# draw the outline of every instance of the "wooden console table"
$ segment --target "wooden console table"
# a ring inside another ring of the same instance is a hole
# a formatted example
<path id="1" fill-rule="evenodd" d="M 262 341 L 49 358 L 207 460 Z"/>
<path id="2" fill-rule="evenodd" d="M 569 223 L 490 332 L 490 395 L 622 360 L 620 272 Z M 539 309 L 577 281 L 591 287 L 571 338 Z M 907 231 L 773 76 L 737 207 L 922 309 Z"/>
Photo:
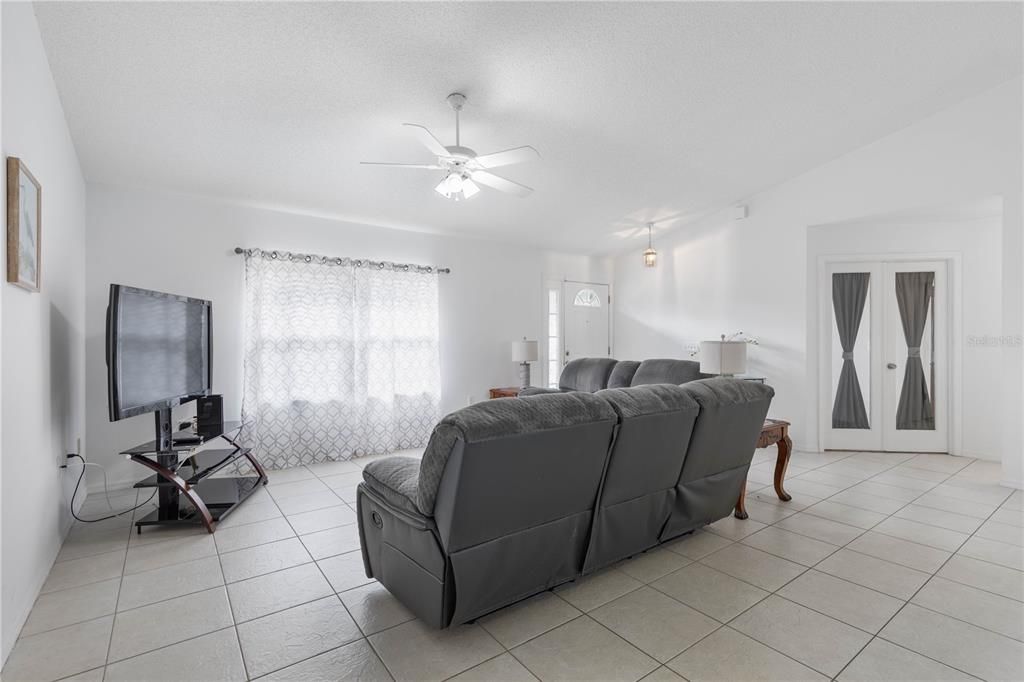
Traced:
<path id="1" fill-rule="evenodd" d="M 774 489 L 780 500 L 787 501 L 791 500 L 791 496 L 784 490 L 783 484 L 792 449 L 792 442 L 788 434 L 789 422 L 775 419 L 766 419 L 762 427 L 756 448 L 764 448 L 774 445 L 778 445 L 778 452 L 774 474 Z M 745 508 L 746 481 L 735 508 L 734 516 L 739 519 L 747 519 L 748 515 Z"/>
<path id="2" fill-rule="evenodd" d="M 489 398 L 491 399 L 511 397 L 518 397 L 521 388 L 517 387 L 503 387 L 499 388 L 489 388 Z"/>

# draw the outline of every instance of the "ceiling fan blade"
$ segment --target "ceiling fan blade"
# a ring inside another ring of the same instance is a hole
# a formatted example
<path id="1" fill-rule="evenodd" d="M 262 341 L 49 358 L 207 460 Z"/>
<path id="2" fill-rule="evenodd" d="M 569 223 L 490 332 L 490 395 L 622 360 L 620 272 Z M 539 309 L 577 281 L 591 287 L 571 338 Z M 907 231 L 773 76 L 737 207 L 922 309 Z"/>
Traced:
<path id="1" fill-rule="evenodd" d="M 426 127 L 415 124 L 407 123 L 402 124 L 411 129 L 422 144 L 433 154 L 440 157 L 445 157 L 450 156 L 449 152 L 444 146 Z"/>
<path id="2" fill-rule="evenodd" d="M 490 168 L 526 162 L 540 158 L 539 152 L 531 146 L 523 146 L 475 157 L 475 160 L 478 165 L 484 168 Z"/>
<path id="3" fill-rule="evenodd" d="M 471 171 L 472 180 L 497 190 L 522 197 L 528 196 L 534 189 L 486 171 L 481 170 Z"/>
<path id="4" fill-rule="evenodd" d="M 401 163 L 379 162 L 364 162 L 360 162 L 360 165 L 369 165 L 389 167 L 395 167 L 419 169 L 443 170 L 442 166 L 435 164 L 411 164 Z"/>

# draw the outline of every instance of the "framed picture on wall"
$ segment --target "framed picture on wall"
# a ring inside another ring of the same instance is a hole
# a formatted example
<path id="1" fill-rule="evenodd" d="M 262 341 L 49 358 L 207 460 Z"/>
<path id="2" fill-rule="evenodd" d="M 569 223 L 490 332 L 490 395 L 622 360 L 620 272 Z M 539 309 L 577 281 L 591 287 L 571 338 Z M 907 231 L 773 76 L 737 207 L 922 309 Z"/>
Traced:
<path id="1" fill-rule="evenodd" d="M 41 185 L 18 157 L 7 157 L 7 281 L 34 292 L 40 291 L 41 227 Z"/>

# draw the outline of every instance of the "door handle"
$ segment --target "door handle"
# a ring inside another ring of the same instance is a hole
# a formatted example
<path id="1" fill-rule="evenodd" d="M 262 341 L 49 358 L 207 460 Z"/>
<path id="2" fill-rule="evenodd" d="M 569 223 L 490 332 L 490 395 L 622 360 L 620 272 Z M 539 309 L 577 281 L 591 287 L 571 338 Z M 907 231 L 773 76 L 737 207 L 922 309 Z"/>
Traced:
<path id="1" fill-rule="evenodd" d="M 891 370 L 898 368 L 896 363 L 889 362 L 888 364 L 887 362 L 887 368 Z"/>

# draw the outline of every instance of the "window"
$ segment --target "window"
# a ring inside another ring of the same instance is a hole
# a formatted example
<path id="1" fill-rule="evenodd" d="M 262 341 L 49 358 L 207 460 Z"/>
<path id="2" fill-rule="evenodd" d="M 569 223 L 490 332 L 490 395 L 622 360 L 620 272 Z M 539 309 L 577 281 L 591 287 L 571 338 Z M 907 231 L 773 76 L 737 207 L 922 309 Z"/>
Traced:
<path id="1" fill-rule="evenodd" d="M 438 274 L 392 267 L 365 267 L 338 259 L 272 258 L 259 253 L 246 256 L 246 316 L 242 414 L 246 427 L 245 440 L 270 468 L 280 468 L 425 446 L 439 416 L 440 400 Z"/>
<path id="2" fill-rule="evenodd" d="M 601 300 L 597 293 L 591 289 L 581 289 L 575 296 L 573 303 L 574 306 L 587 307 L 601 307 Z"/>
<path id="3" fill-rule="evenodd" d="M 559 291 L 555 289 L 548 289 L 547 312 L 547 383 L 549 388 L 557 388 L 560 371 L 559 324 Z"/>

